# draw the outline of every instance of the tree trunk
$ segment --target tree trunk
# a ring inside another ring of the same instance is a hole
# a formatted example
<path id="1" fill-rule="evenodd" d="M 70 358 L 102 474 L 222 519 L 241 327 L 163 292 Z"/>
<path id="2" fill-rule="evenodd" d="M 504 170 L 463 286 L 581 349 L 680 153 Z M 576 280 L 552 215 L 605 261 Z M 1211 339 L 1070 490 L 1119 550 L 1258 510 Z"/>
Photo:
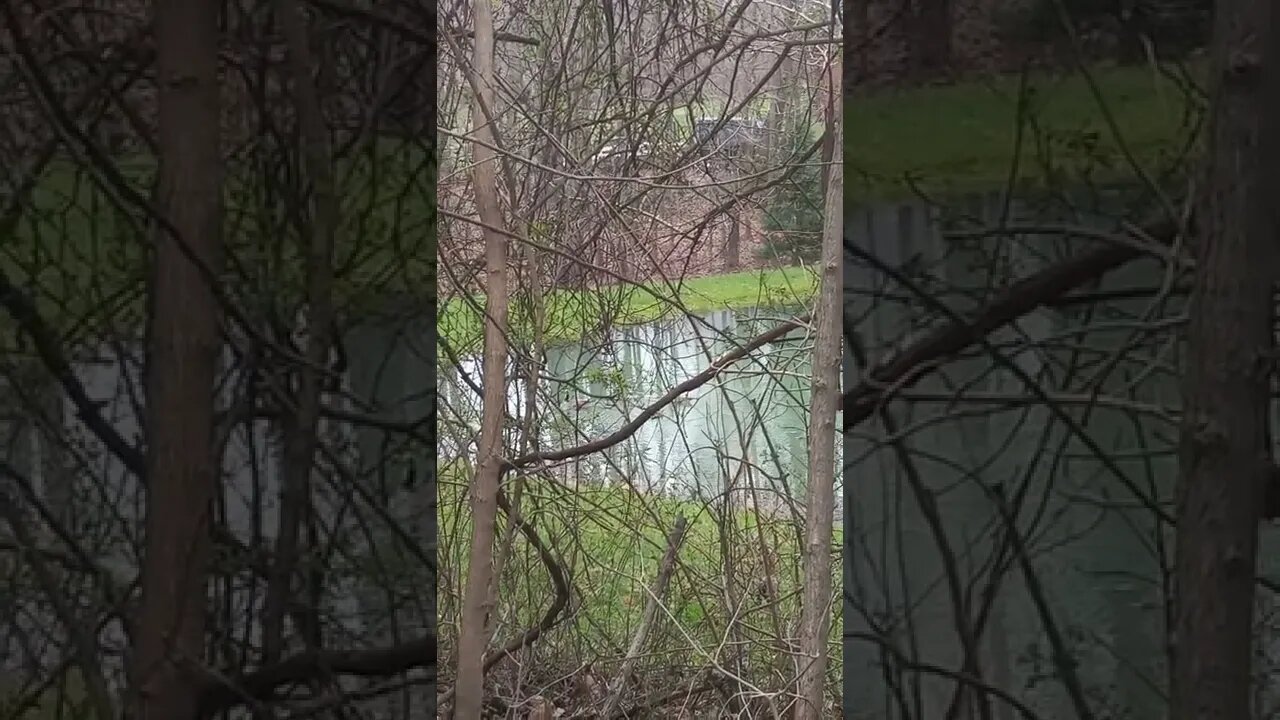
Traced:
<path id="1" fill-rule="evenodd" d="M 1197 220 L 1199 232 L 1195 283 L 1191 298 L 1184 394 L 1185 405 L 1179 452 L 1181 468 L 1177 520 L 1175 656 L 1172 683 L 1173 715 L 1178 720 L 1238 720 L 1251 717 L 1250 700 L 1254 588 L 1261 496 L 1270 463 L 1269 394 L 1272 348 L 1271 312 L 1275 226 L 1268 210 L 1270 178 L 1276 163 L 1260 163 L 1260 45 L 1255 31 L 1264 26 L 1265 4 L 1257 0 L 1221 1 L 1215 30 L 1214 79 L 1218 88 L 1210 122 L 1204 197 Z M 1276 66 L 1269 59 L 1267 75 L 1274 86 Z M 1274 159 L 1274 149 L 1265 146 L 1262 152 Z"/>
<path id="2" fill-rule="evenodd" d="M 741 261 L 740 255 L 741 251 L 741 221 L 738 214 L 742 209 L 731 210 L 730 225 L 724 255 L 724 271 L 735 271 L 740 267 Z"/>
<path id="3" fill-rule="evenodd" d="M 843 205 L 841 112 L 831 113 L 829 128 L 833 143 L 832 160 L 828 167 L 821 267 L 821 283 L 814 320 L 816 338 L 813 359 L 809 438 L 809 460 L 804 557 L 804 580 L 798 654 L 801 665 L 799 676 L 796 720 L 818 720 L 824 716 L 823 698 L 825 685 L 832 597 L 831 560 L 834 510 L 835 442 L 835 417 L 839 393 L 839 376 L 842 346 L 842 317 Z M 839 66 L 831 71 L 831 104 L 839 103 Z"/>
<path id="4" fill-rule="evenodd" d="M 288 47 L 288 72 L 302 139 L 304 162 L 311 189 L 312 212 L 298 214 L 311 219 L 308 227 L 300 227 L 306 276 L 305 365 L 298 370 L 299 380 L 293 415 L 284 424 L 284 459 L 280 506 L 280 520 L 272 572 L 266 598 L 263 622 L 263 662 L 277 662 L 283 651 L 283 621 L 298 573 L 300 532 L 310 499 L 310 481 L 317 444 L 317 434 L 322 386 L 322 369 L 326 367 L 331 347 L 333 255 L 338 216 L 327 130 L 325 126 L 315 80 L 305 18 L 294 0 L 282 0 L 276 5 Z"/>
<path id="5" fill-rule="evenodd" d="M 221 167 L 219 151 L 218 3 L 208 0 L 160 0 L 155 4 L 160 161 L 157 203 L 174 230 L 156 233 L 147 348 L 146 467 L 148 486 L 141 603 L 131 667 L 129 708 L 125 716 L 137 720 L 188 720 L 196 717 L 201 685 L 206 606 L 206 571 L 210 550 L 210 521 L 218 474 L 213 440 L 214 384 L 220 345 L 219 308 L 209 280 L 222 273 L 221 204 Z"/>
<path id="6" fill-rule="evenodd" d="M 483 706 L 483 659 L 487 644 L 486 619 L 491 609 L 489 589 L 493 576 L 498 491 L 503 459 L 502 430 L 506 407 L 505 368 L 507 353 L 505 333 L 508 305 L 507 260 L 507 239 L 497 194 L 495 138 L 492 128 L 494 108 L 494 34 L 492 14 L 488 2 L 475 3 L 475 28 L 473 66 L 474 108 L 471 115 L 477 141 L 473 146 L 474 159 L 473 184 L 480 219 L 485 224 L 486 268 L 486 317 L 482 379 L 483 391 L 478 470 L 470 492 L 472 535 L 459 638 L 454 717 L 458 720 L 480 720 Z"/>
<path id="7" fill-rule="evenodd" d="M 922 75 L 932 77 L 944 70 L 951 60 L 951 47 L 952 13 L 951 0 L 917 0 L 915 20 L 915 32 L 917 68 Z"/>
<path id="8" fill-rule="evenodd" d="M 851 27 L 850 35 L 854 47 L 853 67 L 849 74 L 845 76 L 844 87 L 846 94 L 858 83 L 866 81 L 871 71 L 871 47 L 873 36 L 871 25 L 870 0 L 853 0 L 845 6 L 852 15 L 852 19 L 845 22 L 847 27 Z"/>
<path id="9" fill-rule="evenodd" d="M 802 89 L 798 80 L 796 52 L 800 49 L 783 47 L 781 51 L 783 55 L 772 80 L 773 99 L 766 120 L 768 157 L 775 162 L 783 162 L 792 148 L 793 143 L 800 144 L 790 134 L 795 130 L 794 119 L 797 95 Z M 774 11 L 778 25 L 784 27 L 795 22 L 795 2 L 788 1 L 777 4 Z"/>

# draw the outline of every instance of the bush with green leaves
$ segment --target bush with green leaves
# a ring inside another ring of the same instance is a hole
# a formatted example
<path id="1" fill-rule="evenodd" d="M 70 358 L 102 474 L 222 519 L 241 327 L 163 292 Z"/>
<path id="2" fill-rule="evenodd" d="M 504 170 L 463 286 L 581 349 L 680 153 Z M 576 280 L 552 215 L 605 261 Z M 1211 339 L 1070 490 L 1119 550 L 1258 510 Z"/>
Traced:
<path id="1" fill-rule="evenodd" d="M 765 208 L 764 227 L 766 238 L 759 251 L 762 259 L 789 263 L 816 262 L 820 254 L 823 219 L 822 164 L 815 159 L 801 165 L 779 187 Z M 807 120 L 789 123 L 784 130 L 782 152 L 789 157 L 802 156 L 814 141 L 812 124 Z"/>

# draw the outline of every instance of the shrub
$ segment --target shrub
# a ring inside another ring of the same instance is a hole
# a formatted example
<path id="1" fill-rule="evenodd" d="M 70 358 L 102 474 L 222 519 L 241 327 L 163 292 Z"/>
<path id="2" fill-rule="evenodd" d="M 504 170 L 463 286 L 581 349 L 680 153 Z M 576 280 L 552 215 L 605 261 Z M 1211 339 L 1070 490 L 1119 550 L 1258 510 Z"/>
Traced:
<path id="1" fill-rule="evenodd" d="M 800 166 L 779 188 L 765 208 L 764 229 L 767 236 L 758 253 L 764 259 L 773 261 L 814 262 L 820 257 L 823 220 L 822 165 L 815 161 Z M 795 156 L 802 155 L 814 141 L 811 123 L 806 120 L 789 124 L 784 131 L 783 152 Z"/>

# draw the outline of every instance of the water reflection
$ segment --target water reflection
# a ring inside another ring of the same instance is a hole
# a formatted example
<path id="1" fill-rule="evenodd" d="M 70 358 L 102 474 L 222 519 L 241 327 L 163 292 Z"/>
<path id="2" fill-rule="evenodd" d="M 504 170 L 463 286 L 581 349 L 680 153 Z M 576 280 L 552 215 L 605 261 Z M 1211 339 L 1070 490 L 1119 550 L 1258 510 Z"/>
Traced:
<path id="1" fill-rule="evenodd" d="M 1177 427 L 1169 421 L 1178 403 L 1176 319 L 1183 310 L 1179 299 L 1159 299 L 1166 268 L 1145 260 L 1108 275 L 1086 291 L 1151 289 L 1126 299 L 1039 308 L 989 336 L 991 344 L 950 361 L 887 406 L 894 425 L 875 417 L 845 437 L 847 498 L 845 589 L 846 717 L 902 720 L 946 717 L 957 697 L 955 680 L 920 667 L 959 673 L 964 666 L 963 623 L 973 631 L 972 654 L 985 682 L 1004 690 L 1044 718 L 1075 715 L 1054 657 L 1056 641 L 1071 656 L 1091 709 L 1101 717 L 1144 719 L 1162 717 L 1165 671 L 1163 568 L 1170 562 L 1170 535 L 1142 502 L 1170 502 L 1177 469 L 1171 452 Z M 868 208 L 850 213 L 845 239 L 906 273 L 958 314 L 967 316 L 1010 282 L 1087 249 L 1081 240 L 1029 233 L 946 235 L 935 211 L 921 202 Z M 885 358 L 944 319 L 872 268 L 846 260 L 846 317 L 872 351 Z M 958 204 L 987 225 L 1032 223 L 1046 218 L 1044 208 L 1006 203 L 997 193 Z M 1115 222 L 1106 217 L 1048 215 L 1054 219 L 1110 230 Z M 1064 410 L 1056 414 L 1032 395 L 1028 377 Z M 994 719 L 1020 717 L 1010 704 L 991 700 Z M 977 717 L 971 693 L 958 717 Z M 858 368 L 849 367 L 845 383 L 858 382 Z"/>
<path id="2" fill-rule="evenodd" d="M 791 500 L 802 501 L 807 473 L 807 440 L 811 342 L 802 328 L 761 348 L 714 379 L 670 403 L 623 442 L 603 451 L 551 469 L 566 485 L 626 483 L 639 492 L 702 499 L 715 497 L 730 487 L 766 507 L 787 507 Z M 612 330 L 603 343 L 587 340 L 550 346 L 536 401 L 545 416 L 536 440 L 542 449 L 569 448 L 614 433 L 673 388 L 704 371 L 714 359 L 741 342 L 790 317 L 790 308 L 718 311 L 695 317 L 684 316 Z M 478 427 L 480 359 L 468 358 L 445 377 L 442 395 L 461 432 L 441 433 L 442 452 L 452 457 L 474 457 L 475 431 Z M 513 371 L 508 394 L 508 415 L 518 419 L 526 416 L 527 380 Z M 513 445 L 520 445 L 518 421 L 509 422 Z"/>

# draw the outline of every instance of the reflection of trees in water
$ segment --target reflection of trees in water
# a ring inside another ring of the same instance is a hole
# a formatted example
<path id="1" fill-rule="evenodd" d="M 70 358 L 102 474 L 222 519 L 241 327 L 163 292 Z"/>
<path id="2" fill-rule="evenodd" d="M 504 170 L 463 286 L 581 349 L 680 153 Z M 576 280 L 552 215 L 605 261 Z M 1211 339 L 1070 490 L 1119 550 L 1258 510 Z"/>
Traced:
<path id="1" fill-rule="evenodd" d="M 1095 294 L 1137 288 L 1128 298 L 1039 308 L 991 336 L 992 348 L 1008 359 L 997 363 L 978 345 L 897 394 L 886 415 L 874 415 L 846 436 L 846 582 L 847 704 L 877 718 L 940 717 L 956 699 L 956 683 L 917 664 L 959 672 L 966 666 L 964 630 L 972 635 L 971 660 L 989 682 L 1049 717 L 1070 711 L 1072 690 L 1063 677 L 1076 676 L 1081 694 L 1099 716 L 1155 717 L 1162 710 L 1159 688 L 1165 684 L 1164 598 L 1170 538 L 1159 531 L 1150 503 L 1169 501 L 1176 469 L 1172 454 L 1177 387 L 1176 345 L 1171 341 L 1182 300 L 1153 303 L 1165 277 L 1157 263 L 1137 263 L 1081 292 Z M 914 257 L 911 277 L 965 317 L 984 305 L 1002 285 L 1083 251 L 1080 238 L 1067 243 L 1043 235 L 971 236 L 964 242 L 943 240 L 921 204 L 875 208 L 851 215 L 849 239 L 893 268 Z M 847 315 L 871 357 L 892 357 L 948 320 L 859 262 L 850 261 L 846 282 Z M 1014 368 L 1034 381 L 1091 439 L 1086 443 L 1032 394 Z M 989 198 L 969 205 L 999 218 L 1000 202 Z M 1011 706 L 990 696 L 997 718 L 1016 717 Z M 1015 208 L 1012 223 L 1035 223 L 1027 208 Z M 859 383 L 855 367 L 845 387 Z"/>
<path id="2" fill-rule="evenodd" d="M 789 341 L 768 346 L 740 367 L 673 401 L 631 438 L 599 454 L 577 458 L 554 470 L 567 484 L 629 484 L 643 492 L 660 492 L 687 499 L 703 499 L 721 494 L 729 480 L 752 482 L 765 500 L 775 503 L 802 496 L 807 452 L 804 439 L 808 391 L 808 346 L 805 342 Z M 541 442 L 548 448 L 573 446 L 615 431 L 672 388 L 707 366 L 713 358 L 733 346 L 720 333 L 742 338 L 763 329 L 780 311 L 758 319 L 749 312 L 719 312 L 695 322 L 684 320 L 658 322 L 616 330 L 606 341 L 607 351 L 588 343 L 559 345 L 548 350 L 547 387 L 542 393 Z M 478 429 L 478 398 L 452 380 L 444 395 L 465 420 L 446 424 L 464 433 Z M 512 415 L 519 415 L 523 394 L 522 381 L 516 381 L 510 393 Z M 453 451 L 470 444 L 463 436 L 441 441 Z M 475 361 L 463 363 L 465 373 L 478 375 Z"/>

